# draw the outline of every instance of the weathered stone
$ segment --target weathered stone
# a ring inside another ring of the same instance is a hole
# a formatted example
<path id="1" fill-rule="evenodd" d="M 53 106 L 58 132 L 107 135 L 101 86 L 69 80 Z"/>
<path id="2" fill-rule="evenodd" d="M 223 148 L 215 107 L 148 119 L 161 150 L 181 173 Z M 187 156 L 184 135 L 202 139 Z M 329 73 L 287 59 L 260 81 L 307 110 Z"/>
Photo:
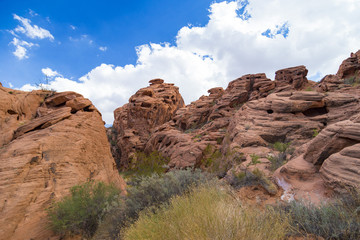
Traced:
<path id="1" fill-rule="evenodd" d="M 74 112 L 75 112 L 79 110 L 83 109 L 92 105 L 91 101 L 83 97 L 76 97 L 66 102 L 66 106 L 69 107 L 71 107 L 71 111 Z"/>
<path id="2" fill-rule="evenodd" d="M 58 106 L 64 104 L 68 101 L 77 97 L 83 97 L 79 94 L 74 92 L 63 92 L 59 93 L 56 93 L 52 96 L 46 99 L 45 102 L 47 106 L 53 107 Z"/>
<path id="3" fill-rule="evenodd" d="M 279 70 L 275 72 L 275 79 L 276 87 L 279 88 L 284 88 L 281 90 L 289 90 L 293 89 L 298 90 L 303 88 L 308 82 L 307 78 L 306 78 L 308 71 L 305 66 L 296 66 L 298 67 L 293 67 Z"/>
<path id="4" fill-rule="evenodd" d="M 341 79 L 344 79 L 355 75 L 360 76 L 360 50 L 355 53 L 351 53 L 350 57 L 343 61 L 339 68 L 339 69 L 336 75 Z"/>
<path id="5" fill-rule="evenodd" d="M 28 92 L 16 91 L 9 93 L 8 89 L 0 87 L 0 105 L 0 116 L 5 116 L 8 121 L 1 122 L 0 136 L 3 135 L 4 130 L 13 132 L 16 128 L 14 139 L 6 139 L 0 149 L 0 239 L 61 239 L 48 228 L 48 220 L 46 210 L 54 200 L 56 201 L 69 194 L 70 187 L 92 179 L 114 184 L 124 190 L 125 184 L 119 175 L 112 157 L 103 122 L 99 113 L 95 111 L 78 111 L 74 114 L 70 113 L 71 108 L 65 106 L 65 101 L 56 108 L 54 101 L 50 101 L 52 107 L 48 108 L 43 103 L 48 91 L 38 91 Z M 25 120 L 26 122 L 23 126 L 17 127 Z M 36 115 L 41 112 L 41 116 Z"/>
<path id="6" fill-rule="evenodd" d="M 178 109 L 184 106 L 184 102 L 177 88 L 171 84 L 163 83 L 163 80 L 159 79 L 150 80 L 151 85 L 138 91 L 129 99 L 129 103 L 119 108 L 114 111 L 115 120 L 113 125 L 118 134 L 118 138 L 116 144 L 119 150 L 114 149 L 113 152 L 121 152 L 121 159 L 116 161 L 122 166 L 127 166 L 130 154 L 135 152 L 144 150 L 146 142 L 147 142 L 154 128 L 170 120 Z"/>
<path id="7" fill-rule="evenodd" d="M 45 128 L 54 124 L 62 120 L 71 116 L 71 108 L 69 107 L 64 107 L 53 111 L 48 114 L 41 117 L 37 118 L 22 126 L 15 130 L 14 135 L 14 139 L 28 132 L 38 129 Z"/>

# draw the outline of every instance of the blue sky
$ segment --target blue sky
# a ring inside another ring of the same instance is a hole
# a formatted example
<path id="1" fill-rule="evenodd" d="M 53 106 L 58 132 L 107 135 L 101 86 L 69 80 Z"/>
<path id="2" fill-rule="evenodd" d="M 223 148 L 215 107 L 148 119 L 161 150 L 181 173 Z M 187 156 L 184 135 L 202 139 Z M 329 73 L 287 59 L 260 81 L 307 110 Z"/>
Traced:
<path id="1" fill-rule="evenodd" d="M 117 65 L 135 64 L 137 59 L 135 47 L 150 42 L 167 42 L 174 43 L 177 32 L 181 27 L 188 24 L 203 25 L 207 22 L 207 9 L 212 1 L 208 0 L 200 0 L 194 1 L 190 0 L 174 1 L 163 0 L 151 1 L 76 1 L 72 0 L 42 1 L 26 0 L 28 1 L 1 0 L 0 5 L 0 19 L 1 25 L 0 46 L 0 82 L 9 83 L 16 87 L 20 87 L 26 83 L 40 81 L 43 77 L 42 68 L 49 67 L 75 79 L 79 78 L 93 68 L 103 63 L 109 63 Z M 20 22 L 14 19 L 13 14 L 29 19 L 31 23 L 47 30 L 54 36 L 54 40 L 44 39 L 32 39 L 22 35 L 23 40 L 40 45 L 31 47 L 28 51 L 28 58 L 20 60 L 13 55 L 14 46 L 9 45 L 14 36 L 5 30 L 15 29 Z"/>
<path id="2" fill-rule="evenodd" d="M 20 1 L 0 0 L 0 81 L 4 86 L 27 90 L 36 89 L 38 83 L 44 83 L 45 74 L 49 81 L 46 87 L 60 91 L 72 90 L 80 93 L 91 100 L 101 112 L 106 123 L 112 124 L 114 109 L 126 103 L 131 95 L 140 88 L 148 85 L 148 81 L 154 78 L 162 78 L 177 85 L 186 103 L 196 100 L 210 88 L 218 86 L 226 87 L 230 81 L 245 74 L 254 73 L 265 73 L 272 80 L 276 70 L 305 64 L 309 71 L 308 78 L 317 81 L 327 74 L 334 74 L 343 60 L 360 48 L 360 0 L 279 0 L 275 1 L 261 0 L 237 0 L 221 1 L 197 0 L 167 1 L 163 0 L 151 1 Z"/>

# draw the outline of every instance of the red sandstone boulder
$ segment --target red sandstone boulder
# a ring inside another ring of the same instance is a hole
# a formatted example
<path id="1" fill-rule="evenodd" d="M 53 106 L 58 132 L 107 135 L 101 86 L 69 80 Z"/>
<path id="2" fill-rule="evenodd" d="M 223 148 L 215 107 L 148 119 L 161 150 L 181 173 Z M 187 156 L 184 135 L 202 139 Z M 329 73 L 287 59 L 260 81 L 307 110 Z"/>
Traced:
<path id="1" fill-rule="evenodd" d="M 150 81 L 150 86 L 139 90 L 129 99 L 129 103 L 115 110 L 114 113 L 115 118 L 113 126 L 117 133 L 117 140 L 116 144 L 121 153 L 121 158 L 118 160 L 119 166 L 127 166 L 131 154 L 137 151 L 143 151 L 153 129 L 158 126 L 170 120 L 178 109 L 184 106 L 184 102 L 179 92 L 177 87 L 172 84 L 164 83 L 162 79 L 155 79 Z"/>
<path id="2" fill-rule="evenodd" d="M 343 61 L 339 68 L 339 69 L 336 75 L 341 79 L 344 79 L 348 77 L 356 75 L 360 75 L 360 50 L 355 53 L 351 53 L 350 57 Z"/>
<path id="3" fill-rule="evenodd" d="M 303 88 L 308 82 L 307 78 L 306 78 L 308 71 L 305 66 L 296 66 L 298 67 L 294 67 L 278 70 L 275 74 L 275 78 L 276 88 L 283 90 L 289 90 L 293 89 L 298 90 Z"/>
<path id="4" fill-rule="evenodd" d="M 71 187 L 91 179 L 100 180 L 108 183 L 112 182 L 120 188 L 124 189 L 125 185 L 123 180 L 118 174 L 110 150 L 101 116 L 96 110 L 92 110 L 91 105 L 81 109 L 78 103 L 75 108 L 67 107 L 69 101 L 76 99 L 92 104 L 77 93 L 54 93 L 46 91 L 23 92 L 0 87 L 0 134 L 1 138 L 0 161 L 0 239 L 58 239 L 48 228 L 46 210 L 54 200 L 58 200 L 68 194 Z"/>

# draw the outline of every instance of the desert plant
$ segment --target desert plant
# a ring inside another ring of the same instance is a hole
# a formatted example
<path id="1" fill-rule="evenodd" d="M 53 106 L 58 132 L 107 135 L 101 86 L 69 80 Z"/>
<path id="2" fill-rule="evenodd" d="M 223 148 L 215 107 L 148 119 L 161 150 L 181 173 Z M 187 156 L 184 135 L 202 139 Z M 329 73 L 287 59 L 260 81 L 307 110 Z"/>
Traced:
<path id="1" fill-rule="evenodd" d="M 274 142 L 276 143 L 272 144 L 272 148 L 279 152 L 277 155 L 268 155 L 267 158 L 270 162 L 270 170 L 273 171 L 274 171 L 281 166 L 287 162 L 287 153 L 293 150 L 290 147 L 291 143 L 289 142 L 290 143 Z"/>
<path id="2" fill-rule="evenodd" d="M 247 170 L 238 173 L 234 173 L 230 182 L 230 185 L 237 189 L 239 189 L 246 186 L 250 186 L 259 185 L 263 187 L 267 192 L 271 194 L 275 194 L 277 193 L 277 189 L 273 182 L 268 178 L 265 175 L 262 171 L 257 168 L 256 168 L 252 171 Z"/>
<path id="3" fill-rule="evenodd" d="M 108 185 L 102 182 L 97 182 L 91 181 L 83 184 L 72 187 L 70 191 L 71 195 L 64 198 L 58 202 L 54 202 L 48 210 L 48 215 L 50 222 L 50 226 L 53 231 L 58 234 L 63 235 L 81 234 L 86 237 L 91 237 L 95 232 L 99 223 L 108 211 L 119 203 L 118 199 L 120 191 L 111 185 Z"/>
<path id="4" fill-rule="evenodd" d="M 203 153 L 203 157 L 200 162 L 200 165 L 195 167 L 200 167 L 206 170 L 206 171 L 214 174 L 221 178 L 225 176 L 227 171 L 235 164 L 238 164 L 242 162 L 243 158 L 243 154 L 235 151 L 233 150 L 229 150 L 225 152 L 227 153 L 222 153 L 213 146 L 209 144 L 204 150 Z"/>
<path id="5" fill-rule="evenodd" d="M 344 84 L 350 85 L 354 87 L 358 85 L 359 83 L 360 85 L 360 78 L 358 76 L 358 71 L 356 71 L 353 76 L 349 77 L 345 79 L 344 80 Z"/>
<path id="6" fill-rule="evenodd" d="M 281 205 L 277 210 L 278 212 L 282 212 L 290 216 L 290 224 L 293 226 L 290 235 L 299 235 L 306 236 L 307 234 L 311 234 L 322 237 L 325 239 L 332 239 L 347 240 L 360 239 L 360 217 L 359 213 L 356 213 L 356 209 L 348 209 L 341 200 L 334 203 L 326 203 L 316 206 L 309 203 L 293 201 L 293 202 Z"/>
<path id="7" fill-rule="evenodd" d="M 109 214 L 105 223 L 102 227 L 104 231 L 108 232 L 113 238 L 118 238 L 123 228 L 136 221 L 140 212 L 141 211 L 146 208 L 154 210 L 162 204 L 167 203 L 172 197 L 186 193 L 190 188 L 209 181 L 212 177 L 208 174 L 204 173 L 198 169 L 196 170 L 178 170 L 169 172 L 164 175 L 159 175 L 155 174 L 151 176 L 141 177 L 139 182 L 138 182 L 133 186 L 128 189 L 128 194 L 126 198 L 124 198 L 124 204 L 114 210 Z"/>
<path id="8" fill-rule="evenodd" d="M 313 129 L 313 135 L 314 139 L 319 133 L 319 130 L 317 129 Z"/>
<path id="9" fill-rule="evenodd" d="M 169 159 L 163 156 L 160 152 L 156 151 L 147 154 L 143 152 L 137 152 L 130 158 L 130 162 L 127 170 L 122 173 L 127 177 L 132 177 L 134 178 L 144 176 L 149 176 L 155 173 L 158 174 L 162 174 L 166 172 L 167 170 L 167 165 L 169 161 Z"/>
<path id="10" fill-rule="evenodd" d="M 147 210 L 141 213 L 138 221 L 127 229 L 124 235 L 124 239 L 129 240 L 139 240 L 143 239 L 152 240 L 169 240 L 196 239 L 203 240 L 208 239 L 245 240 L 249 239 L 256 240 L 284 239 L 289 226 L 287 218 L 270 209 L 262 211 L 252 208 L 243 207 L 237 199 L 226 189 L 214 186 L 202 186 L 195 188 L 188 194 L 176 197 L 172 199 L 169 205 L 164 205 L 158 210 L 154 212 Z"/>
<path id="11" fill-rule="evenodd" d="M 251 160 L 248 165 L 248 167 L 252 165 L 254 165 L 254 166 L 259 163 L 261 163 L 258 159 L 261 157 L 255 154 L 250 154 Z"/>

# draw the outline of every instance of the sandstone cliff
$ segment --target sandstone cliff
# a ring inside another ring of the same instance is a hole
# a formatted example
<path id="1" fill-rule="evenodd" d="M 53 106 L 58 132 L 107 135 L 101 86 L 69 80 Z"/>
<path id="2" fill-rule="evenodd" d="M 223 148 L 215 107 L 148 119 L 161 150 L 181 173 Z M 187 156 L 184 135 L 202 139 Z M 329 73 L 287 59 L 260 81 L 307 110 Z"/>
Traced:
<path id="1" fill-rule="evenodd" d="M 126 168 L 130 157 L 137 151 L 143 151 L 153 129 L 158 126 L 170 120 L 178 109 L 184 106 L 184 102 L 179 92 L 177 87 L 172 84 L 164 83 L 163 79 L 154 79 L 150 81 L 150 86 L 139 90 L 129 99 L 129 103 L 115 110 L 114 113 L 115 120 L 113 126 L 115 130 L 115 138 L 111 137 L 116 142 L 116 146 L 113 150 L 114 156 L 117 160 L 117 166 Z M 119 152 L 116 148 L 120 150 Z"/>
<path id="2" fill-rule="evenodd" d="M 143 150 L 147 152 L 158 151 L 170 159 L 169 168 L 197 167 L 208 168 L 207 163 L 203 161 L 207 156 L 216 154 L 222 165 L 229 157 L 238 159 L 230 163 L 222 177 L 240 169 L 250 161 L 251 153 L 260 156 L 259 167 L 272 177 L 268 156 L 278 154 L 271 146 L 276 142 L 290 143 L 295 152 L 286 155 L 288 163 L 276 172 L 273 179 L 290 183 L 298 198 L 303 198 L 306 194 L 313 193 L 312 197 L 324 196 L 328 189 L 341 189 L 343 185 L 359 186 L 360 174 L 358 148 L 359 140 L 357 135 L 360 94 L 360 50 L 342 62 L 337 75 L 328 75 L 318 83 L 307 80 L 307 67 L 301 66 L 278 70 L 274 81 L 267 78 L 265 74 L 249 74 L 230 82 L 227 88 L 214 88 L 209 90 L 209 96 L 203 96 L 186 106 L 177 105 L 166 122 L 164 118 L 158 119 L 156 114 L 146 113 L 147 122 L 160 124 L 151 124 L 151 128 L 146 127 L 146 137 L 141 138 L 132 127 L 115 120 L 114 125 L 119 133 L 130 132 L 128 135 L 122 134 L 122 138 L 134 139 L 130 145 L 119 138 L 117 143 L 121 149 L 126 145 L 138 150 Z M 148 105 L 138 92 L 130 99 L 130 103 L 115 111 L 115 119 L 125 119 L 127 123 L 134 121 L 139 117 L 129 113 L 129 104 Z M 153 85 L 152 90 L 161 89 L 158 85 Z M 128 155 L 129 151 L 125 150 L 122 159 Z M 155 110 L 150 108 L 151 113 Z"/>
<path id="3" fill-rule="evenodd" d="M 40 91 L 24 92 L 10 89 L 0 86 L 0 216 L 0 239 L 40 239 L 57 238 L 49 229 L 47 224 L 46 209 L 52 201 L 57 200 L 69 193 L 69 188 L 77 184 L 93 179 L 115 183 L 119 188 L 124 188 L 123 180 L 118 175 L 106 136 L 104 125 L 100 114 L 89 100 L 74 92 L 55 93 L 48 91 Z"/>

